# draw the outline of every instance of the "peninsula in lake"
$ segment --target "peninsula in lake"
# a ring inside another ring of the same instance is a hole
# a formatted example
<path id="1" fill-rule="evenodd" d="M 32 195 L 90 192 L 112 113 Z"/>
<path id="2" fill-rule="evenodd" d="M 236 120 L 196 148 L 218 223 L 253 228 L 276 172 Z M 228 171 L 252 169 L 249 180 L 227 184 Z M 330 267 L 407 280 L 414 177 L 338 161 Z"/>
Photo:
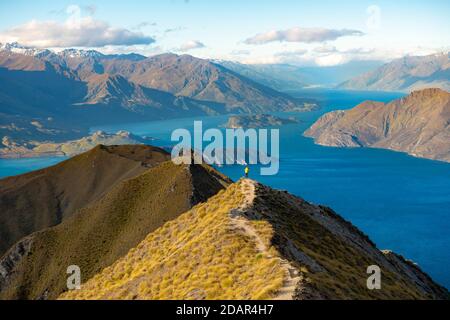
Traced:
<path id="1" fill-rule="evenodd" d="M 416 91 L 405 97 L 386 104 L 381 102 L 367 101 L 350 110 L 345 111 L 339 110 L 325 114 L 304 133 L 305 136 L 314 138 L 315 142 L 320 145 L 342 147 L 364 147 L 383 148 L 407 153 L 413 156 L 450 162 L 450 93 L 440 89 L 426 89 Z"/>

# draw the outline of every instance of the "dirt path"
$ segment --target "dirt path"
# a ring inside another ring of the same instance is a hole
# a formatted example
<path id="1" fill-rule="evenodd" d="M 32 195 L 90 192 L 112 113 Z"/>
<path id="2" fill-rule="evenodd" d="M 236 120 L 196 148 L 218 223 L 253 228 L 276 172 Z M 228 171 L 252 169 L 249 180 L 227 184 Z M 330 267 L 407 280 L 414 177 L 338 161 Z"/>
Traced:
<path id="1" fill-rule="evenodd" d="M 286 260 L 279 257 L 277 257 L 280 261 L 282 266 L 285 270 L 286 274 L 284 283 L 277 293 L 272 299 L 275 300 L 292 300 L 296 287 L 300 280 L 297 270 Z M 265 254 L 269 258 L 273 257 L 268 253 L 268 249 L 264 242 L 254 228 L 248 223 L 248 219 L 241 215 L 236 215 L 231 218 L 233 228 L 238 229 L 254 241 L 257 249 L 261 253 Z M 243 212 L 252 206 L 255 198 L 256 182 L 249 179 L 244 179 L 241 183 L 242 191 L 245 197 L 243 205 L 237 210 Z"/>

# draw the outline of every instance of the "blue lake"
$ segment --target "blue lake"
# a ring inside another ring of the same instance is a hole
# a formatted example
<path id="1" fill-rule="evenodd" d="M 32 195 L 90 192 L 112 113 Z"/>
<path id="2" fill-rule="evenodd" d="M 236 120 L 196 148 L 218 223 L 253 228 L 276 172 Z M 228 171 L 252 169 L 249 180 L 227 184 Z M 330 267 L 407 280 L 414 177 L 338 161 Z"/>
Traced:
<path id="1" fill-rule="evenodd" d="M 324 147 L 315 145 L 311 139 L 302 137 L 302 133 L 323 113 L 338 109 L 348 109 L 365 100 L 389 101 L 402 95 L 393 93 L 357 92 L 345 92 L 317 90 L 313 91 L 292 93 L 298 96 L 313 96 L 322 102 L 322 109 L 313 112 L 288 114 L 298 118 L 302 123 L 283 126 L 280 130 L 280 172 L 274 176 L 259 176 L 257 168 L 251 168 L 251 177 L 275 188 L 286 190 L 316 204 L 327 205 L 364 231 L 382 249 L 391 249 L 416 262 L 437 281 L 450 289 L 450 273 L 447 269 L 450 263 L 450 164 L 412 157 L 405 154 L 379 149 L 357 149 Z M 98 127 L 91 129 L 112 132 L 127 130 L 136 134 L 150 136 L 156 138 L 153 144 L 161 146 L 171 146 L 170 135 L 175 128 L 192 129 L 194 120 L 202 119 L 205 128 L 218 126 L 226 122 L 227 117 L 217 117 L 182 119 Z M 53 164 L 60 159 L 51 158 L 47 159 L 0 160 L 0 176 L 14 175 Z M 218 169 L 233 179 L 238 179 L 243 173 L 243 166 L 226 166 Z"/>

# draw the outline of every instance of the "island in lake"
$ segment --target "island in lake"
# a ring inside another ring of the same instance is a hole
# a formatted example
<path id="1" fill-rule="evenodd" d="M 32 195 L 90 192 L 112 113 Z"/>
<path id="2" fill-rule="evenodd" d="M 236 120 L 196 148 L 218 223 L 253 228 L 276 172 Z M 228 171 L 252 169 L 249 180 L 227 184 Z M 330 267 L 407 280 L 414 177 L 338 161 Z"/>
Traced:
<path id="1" fill-rule="evenodd" d="M 289 124 L 299 123 L 299 121 L 293 117 L 283 118 L 267 114 L 249 114 L 247 115 L 240 115 L 230 116 L 227 123 L 222 126 L 224 127 L 233 129 L 244 128 L 257 128 L 276 127 L 284 125 Z"/>

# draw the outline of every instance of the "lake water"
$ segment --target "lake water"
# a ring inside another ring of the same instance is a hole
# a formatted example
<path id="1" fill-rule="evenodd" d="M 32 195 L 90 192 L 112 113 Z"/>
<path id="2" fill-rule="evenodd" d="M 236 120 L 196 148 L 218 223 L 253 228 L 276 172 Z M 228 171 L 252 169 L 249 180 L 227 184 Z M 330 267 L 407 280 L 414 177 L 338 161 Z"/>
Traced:
<path id="1" fill-rule="evenodd" d="M 302 137 L 302 133 L 323 113 L 338 109 L 348 109 L 365 100 L 389 101 L 402 95 L 395 93 L 316 91 L 294 93 L 298 96 L 313 96 L 321 101 L 323 107 L 315 112 L 290 114 L 303 122 L 284 126 L 280 130 L 280 172 L 274 176 L 259 176 L 257 168 L 251 168 L 250 177 L 278 189 L 286 190 L 316 204 L 327 205 L 365 232 L 382 249 L 391 249 L 416 262 L 438 282 L 450 289 L 450 273 L 447 269 L 450 265 L 450 164 L 441 162 L 415 158 L 401 153 L 377 149 L 357 149 L 324 147 L 315 145 L 311 139 Z M 173 129 L 180 128 L 192 129 L 194 118 L 98 127 L 91 129 L 112 132 L 127 130 L 140 135 L 145 135 L 157 138 L 153 144 L 161 146 L 171 146 L 170 135 Z M 47 159 L 0 160 L 0 176 L 13 175 L 32 170 L 55 163 L 59 159 L 51 158 Z M 243 166 L 226 166 L 218 169 L 236 181 L 243 173 Z M 202 118 L 205 128 L 218 126 L 226 122 L 227 116 Z"/>

